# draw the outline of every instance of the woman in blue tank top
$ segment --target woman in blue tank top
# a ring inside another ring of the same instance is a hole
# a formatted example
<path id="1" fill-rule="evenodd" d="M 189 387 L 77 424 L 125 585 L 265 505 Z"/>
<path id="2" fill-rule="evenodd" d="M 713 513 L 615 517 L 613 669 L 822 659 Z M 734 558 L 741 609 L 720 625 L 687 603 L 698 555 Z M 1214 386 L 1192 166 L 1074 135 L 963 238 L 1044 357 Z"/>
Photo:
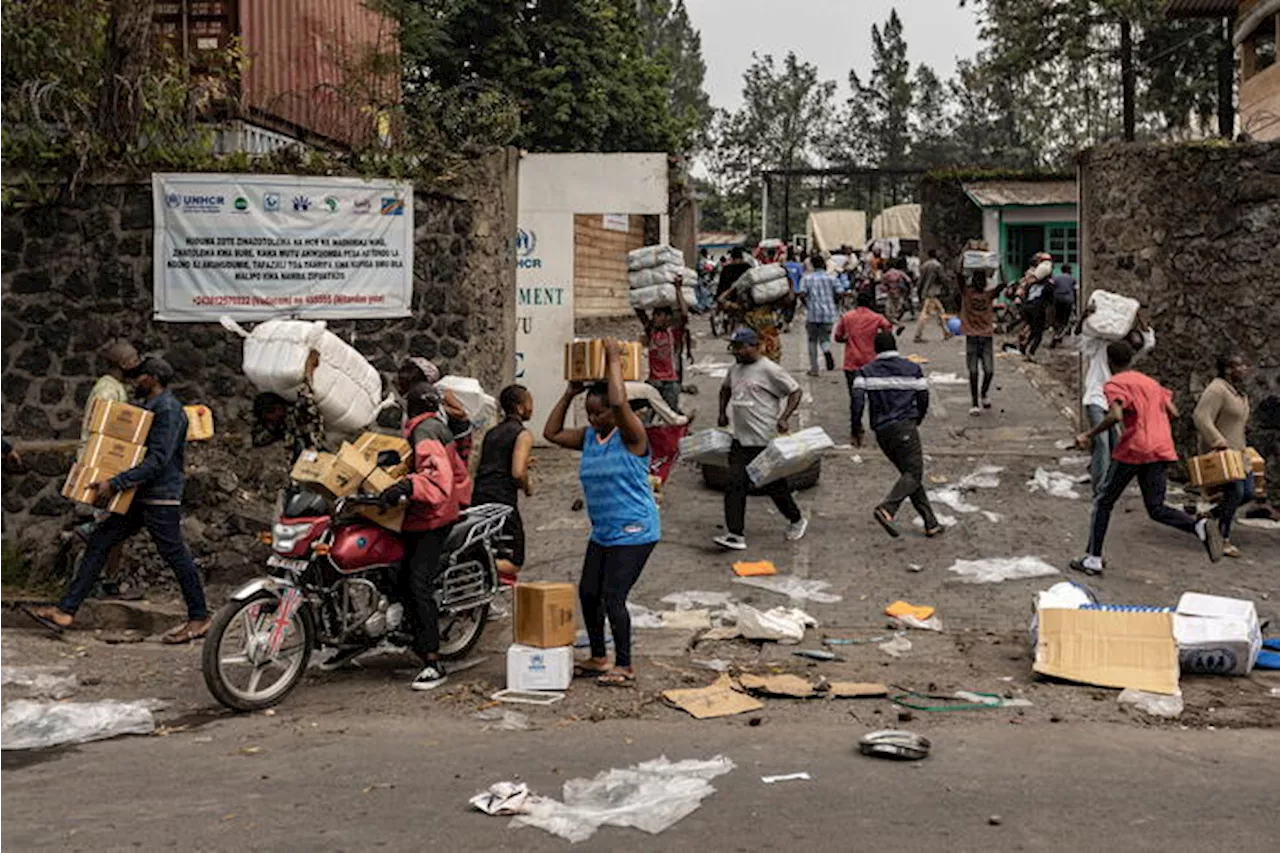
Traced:
<path id="1" fill-rule="evenodd" d="M 575 675 L 595 676 L 601 685 L 622 686 L 634 684 L 635 676 L 631 660 L 630 619 L 625 602 L 661 534 L 657 507 L 649 481 L 649 448 L 644 426 L 630 407 L 621 373 L 619 344 L 612 340 L 605 343 L 607 380 L 590 386 L 585 401 L 589 427 L 564 428 L 565 415 L 574 398 L 585 389 L 582 383 L 571 382 L 548 416 L 543 438 L 564 448 L 582 451 L 580 478 L 592 527 L 579 588 L 583 615 L 591 646 L 591 658 L 575 667 Z M 609 666 L 604 633 L 606 615 L 612 630 L 615 648 L 614 666 Z"/>

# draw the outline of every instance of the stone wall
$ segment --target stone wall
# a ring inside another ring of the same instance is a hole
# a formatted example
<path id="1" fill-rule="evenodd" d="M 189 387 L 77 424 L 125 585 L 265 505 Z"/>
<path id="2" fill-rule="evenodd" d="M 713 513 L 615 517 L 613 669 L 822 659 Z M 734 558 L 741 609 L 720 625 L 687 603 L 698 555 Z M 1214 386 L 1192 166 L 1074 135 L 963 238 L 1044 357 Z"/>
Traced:
<path id="1" fill-rule="evenodd" d="M 214 410 L 217 438 L 190 448 L 187 504 L 193 509 L 196 553 L 217 551 L 213 543 L 227 536 L 253 533 L 244 512 L 268 513 L 288 463 L 279 447 L 253 450 L 248 439 L 251 400 L 255 392 L 240 371 L 242 340 L 213 323 L 166 323 L 152 320 L 152 207 L 150 182 L 88 185 L 68 203 L 5 212 L 2 225 L 3 433 L 25 447 L 29 473 L 3 477 L 4 535 L 44 562 L 49 544 L 76 509 L 57 493 L 79 435 L 84 400 L 102 367 L 96 355 L 105 340 L 127 338 L 143 351 L 162 351 L 178 372 L 173 391 L 185 402 L 203 402 Z M 406 319 L 330 322 L 329 328 L 352 343 L 389 379 L 405 356 L 419 355 L 434 359 L 443 371 L 474 376 L 495 392 L 514 375 L 515 277 L 513 238 L 516 230 L 518 157 L 512 149 L 485 158 L 444 188 L 420 188 L 416 191 L 413 315 Z"/>
<path id="2" fill-rule="evenodd" d="M 1095 287 L 1121 292 L 1144 302 L 1158 336 L 1157 354 L 1143 368 L 1173 390 L 1184 414 L 1174 426 L 1181 453 L 1195 453 L 1191 411 L 1201 390 L 1213 376 L 1215 355 L 1228 348 L 1240 349 L 1256 368 L 1246 386 L 1254 407 L 1256 444 L 1269 444 L 1269 483 L 1274 490 L 1280 473 L 1278 430 L 1265 427 L 1280 404 L 1280 234 L 1280 143 L 1232 144 L 1217 142 L 1182 145 L 1111 144 L 1088 150 L 1080 156 L 1080 176 L 1083 280 Z"/>

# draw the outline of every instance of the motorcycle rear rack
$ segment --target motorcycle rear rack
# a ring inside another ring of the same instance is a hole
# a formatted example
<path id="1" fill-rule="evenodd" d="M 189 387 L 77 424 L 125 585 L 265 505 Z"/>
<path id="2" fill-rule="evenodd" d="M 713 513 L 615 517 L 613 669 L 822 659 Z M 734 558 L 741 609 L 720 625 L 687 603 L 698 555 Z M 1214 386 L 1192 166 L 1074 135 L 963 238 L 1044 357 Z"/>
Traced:
<path id="1" fill-rule="evenodd" d="M 439 606 L 442 612 L 453 613 L 465 611 L 487 603 L 492 600 L 496 587 L 493 579 L 489 577 L 491 570 L 485 563 L 477 560 L 470 560 L 449 567 L 443 572 L 439 582 Z"/>

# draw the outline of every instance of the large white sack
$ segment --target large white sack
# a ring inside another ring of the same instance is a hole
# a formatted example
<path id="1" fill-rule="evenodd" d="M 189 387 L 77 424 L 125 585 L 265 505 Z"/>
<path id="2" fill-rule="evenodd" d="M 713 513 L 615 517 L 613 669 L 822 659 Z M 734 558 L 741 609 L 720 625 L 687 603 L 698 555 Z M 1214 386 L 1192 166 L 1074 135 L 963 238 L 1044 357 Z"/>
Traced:
<path id="1" fill-rule="evenodd" d="M 753 267 L 742 274 L 735 283 L 735 288 L 740 292 L 744 292 L 752 288 L 756 285 L 771 281 L 788 279 L 788 275 L 784 266 L 780 262 Z"/>
<path id="2" fill-rule="evenodd" d="M 771 303 L 783 298 L 791 291 L 790 279 L 784 278 L 757 283 L 752 286 L 750 291 L 753 301 L 759 305 Z"/>
<path id="3" fill-rule="evenodd" d="M 658 284 L 652 286 L 632 289 L 627 293 L 631 307 L 635 309 L 648 311 L 660 307 L 669 307 L 674 308 L 678 305 L 675 284 Z M 682 287 L 684 303 L 688 306 L 696 305 L 696 293 L 692 287 Z"/>
<path id="4" fill-rule="evenodd" d="M 307 359 L 311 350 L 319 351 L 320 359 L 312 380 L 315 401 L 324 419 L 326 433 L 337 436 L 358 432 L 374 420 L 382 401 L 382 377 L 362 354 L 326 328 L 324 321 L 271 320 L 261 323 L 248 334 L 229 317 L 222 317 L 222 326 L 244 337 L 243 368 L 246 375 L 259 390 L 277 393 L 289 400 L 296 399 L 298 389 L 303 383 Z"/>
<path id="5" fill-rule="evenodd" d="M 628 269 L 634 271 L 669 264 L 684 266 L 684 257 L 682 251 L 672 246 L 666 245 L 652 245 L 633 250 L 628 253 Z"/>
<path id="6" fill-rule="evenodd" d="M 668 264 L 660 266 L 633 271 L 628 274 L 629 285 L 633 290 L 663 284 L 674 284 L 678 279 L 685 285 L 691 286 L 697 283 L 697 273 L 691 269 L 674 264 Z"/>
<path id="7" fill-rule="evenodd" d="M 1000 266 L 998 253 L 990 251 L 969 250 L 964 252 L 962 258 L 962 269 L 966 272 L 971 272 L 976 270 L 991 272 L 998 270 Z"/>
<path id="8" fill-rule="evenodd" d="M 1140 306 L 1138 300 L 1103 290 L 1094 290 L 1090 297 L 1090 304 L 1095 305 L 1095 311 L 1085 318 L 1082 328 L 1084 333 L 1094 337 L 1113 341 L 1123 339 L 1133 327 Z"/>
<path id="9" fill-rule="evenodd" d="M 1034 279 L 1037 281 L 1044 281 L 1050 278 L 1053 273 L 1053 265 L 1051 261 L 1046 260 L 1039 263 L 1034 270 Z"/>

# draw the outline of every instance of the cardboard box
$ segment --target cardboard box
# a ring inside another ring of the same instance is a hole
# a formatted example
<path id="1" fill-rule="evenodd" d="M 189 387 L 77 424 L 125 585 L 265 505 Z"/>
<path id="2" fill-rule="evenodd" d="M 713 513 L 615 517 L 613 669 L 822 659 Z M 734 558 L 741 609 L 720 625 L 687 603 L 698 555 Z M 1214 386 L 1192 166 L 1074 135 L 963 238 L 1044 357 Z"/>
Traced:
<path id="1" fill-rule="evenodd" d="M 562 646 L 573 646 L 576 636 L 575 616 L 577 593 L 575 585 L 568 583 L 534 582 L 517 584 L 514 593 L 514 639 L 516 643 L 531 647 L 548 648 Z"/>
<path id="2" fill-rule="evenodd" d="M 565 343 L 565 379 L 572 381 L 594 381 L 606 379 L 604 339 L 574 340 L 573 341 Z M 621 372 L 624 381 L 642 381 L 644 372 L 644 355 L 640 342 L 636 341 L 621 342 Z"/>
<path id="3" fill-rule="evenodd" d="M 569 645 L 553 648 L 541 648 L 512 643 L 507 652 L 507 688 L 514 690 L 563 690 L 569 687 L 573 673 L 573 645 Z"/>
<path id="4" fill-rule="evenodd" d="M 212 438 L 214 434 L 213 416 L 211 409 L 204 405 L 198 404 L 183 407 L 188 419 L 188 427 L 186 437 L 187 442 L 193 441 L 208 440 Z"/>
<path id="5" fill-rule="evenodd" d="M 121 473 L 140 464 L 145 456 L 147 448 L 143 445 L 131 443 L 99 434 L 91 434 L 78 460 L 78 464 L 87 468 L 94 468 L 106 471 L 113 475 Z"/>
<path id="6" fill-rule="evenodd" d="M 140 444 L 145 440 L 154 418 L 153 414 L 148 410 L 124 403 L 97 398 L 92 401 L 87 417 L 89 432 L 101 434 L 135 444 Z"/>
<path id="7" fill-rule="evenodd" d="M 1251 670 L 1261 648 L 1262 637 L 1257 612 L 1252 601 L 1188 592 L 1180 598 L 1174 618 L 1173 632 L 1177 645 L 1180 665 L 1182 672 L 1229 675 L 1247 675 Z"/>
<path id="8" fill-rule="evenodd" d="M 1038 673 L 1083 683 L 1116 688 L 1130 688 L 1171 695 L 1177 691 L 1179 674 L 1178 648 L 1173 637 L 1173 613 L 1156 612 L 1060 609 L 1037 610 L 1038 632 L 1033 670 Z"/>
<path id="9" fill-rule="evenodd" d="M 1233 481 L 1246 479 L 1246 470 L 1243 453 L 1239 451 L 1226 450 L 1213 452 L 1189 458 L 1186 463 L 1192 485 L 1203 487 L 1220 485 Z"/>
<path id="10" fill-rule="evenodd" d="M 384 450 L 394 450 L 400 455 L 401 463 L 396 466 L 387 466 L 385 470 L 398 478 L 402 478 L 408 474 L 410 464 L 412 460 L 412 449 L 408 441 L 400 436 L 371 432 L 366 432 L 359 436 L 352 444 L 355 449 L 368 456 L 376 463 L 377 454 Z"/>
<path id="11" fill-rule="evenodd" d="M 1246 447 L 1243 452 L 1246 469 L 1251 470 L 1256 475 L 1262 476 L 1265 472 L 1265 459 L 1254 447 Z"/>
<path id="12" fill-rule="evenodd" d="M 402 528 L 407 508 L 404 504 L 386 509 L 371 506 L 361 507 L 357 510 L 358 514 L 387 529 L 399 532 Z M 386 468 L 375 468 L 361 484 L 360 492 L 369 495 L 377 495 L 404 478 L 396 475 Z"/>
<path id="13" fill-rule="evenodd" d="M 89 488 L 90 484 L 109 478 L 112 474 L 104 470 L 75 463 L 70 470 L 61 492 L 63 496 L 75 501 L 88 504 L 113 513 L 122 514 L 127 513 L 133 501 L 136 489 L 129 489 L 113 495 L 109 502 L 99 498 L 96 491 Z"/>
<path id="14" fill-rule="evenodd" d="M 291 471 L 291 478 L 298 482 L 314 484 L 324 489 L 336 498 L 354 494 L 365 480 L 375 469 L 374 461 L 357 450 L 351 444 L 344 442 L 336 454 L 310 450 L 304 451 L 299 457 Z"/>

